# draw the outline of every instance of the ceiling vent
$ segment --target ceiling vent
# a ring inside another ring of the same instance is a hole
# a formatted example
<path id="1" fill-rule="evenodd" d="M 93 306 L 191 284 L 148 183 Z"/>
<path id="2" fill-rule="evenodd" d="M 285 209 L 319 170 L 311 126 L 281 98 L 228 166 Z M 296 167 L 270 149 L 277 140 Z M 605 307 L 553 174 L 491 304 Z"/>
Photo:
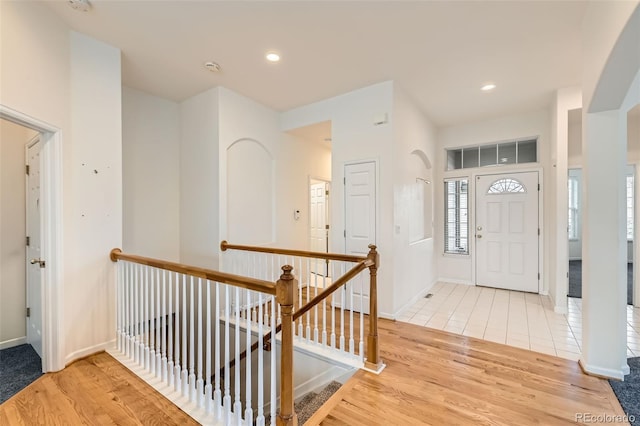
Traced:
<path id="1" fill-rule="evenodd" d="M 68 5 L 75 10 L 83 12 L 87 12 L 91 9 L 91 5 L 88 0 L 68 0 Z"/>

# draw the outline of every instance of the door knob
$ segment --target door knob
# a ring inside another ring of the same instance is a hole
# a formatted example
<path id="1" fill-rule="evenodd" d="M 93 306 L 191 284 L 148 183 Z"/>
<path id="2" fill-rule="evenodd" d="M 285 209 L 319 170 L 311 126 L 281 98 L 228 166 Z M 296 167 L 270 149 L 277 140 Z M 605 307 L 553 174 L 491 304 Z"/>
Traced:
<path id="1" fill-rule="evenodd" d="M 478 239 L 483 237 L 481 236 L 483 235 L 478 234 L 476 236 Z"/>
<path id="2" fill-rule="evenodd" d="M 30 263 L 33 265 L 35 264 L 39 264 L 40 268 L 44 268 L 45 266 L 45 261 L 40 259 L 31 259 Z"/>

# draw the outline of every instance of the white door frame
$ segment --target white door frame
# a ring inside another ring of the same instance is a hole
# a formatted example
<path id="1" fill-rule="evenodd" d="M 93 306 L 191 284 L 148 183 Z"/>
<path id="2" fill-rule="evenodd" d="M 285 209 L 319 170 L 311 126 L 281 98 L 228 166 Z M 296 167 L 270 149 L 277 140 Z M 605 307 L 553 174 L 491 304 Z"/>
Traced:
<path id="1" fill-rule="evenodd" d="M 329 227 L 326 231 L 326 252 L 329 253 L 330 251 L 330 234 L 332 229 L 331 216 L 331 204 L 330 200 L 331 194 L 331 180 L 330 180 L 309 175 L 307 182 L 307 194 L 308 198 L 307 203 L 307 208 L 310 208 L 311 204 L 311 196 L 310 189 L 312 184 L 317 183 L 325 183 L 325 186 L 329 192 L 329 196 L 326 196 L 325 215 L 326 223 Z M 309 219 L 307 228 L 308 234 L 307 241 L 311 242 L 311 211 L 309 211 Z M 328 272 L 328 266 L 327 269 Z"/>
<path id="2" fill-rule="evenodd" d="M 475 231 L 477 226 L 476 221 L 475 201 L 476 197 L 476 177 L 478 176 L 524 172 L 539 172 L 539 178 L 540 188 L 538 200 L 538 213 L 540 233 L 538 244 L 538 270 L 540 271 L 539 292 L 540 295 L 549 295 L 549 289 L 545 279 L 544 258 L 544 240 L 545 231 L 544 208 L 544 176 L 542 167 L 511 167 L 505 166 L 497 169 L 493 168 L 489 168 L 480 172 L 470 173 L 469 179 L 474 184 L 470 185 L 469 196 L 469 201 L 474 200 L 474 203 L 469 203 L 471 219 L 469 226 L 470 249 L 474 255 L 471 256 L 472 268 L 472 281 L 474 285 L 477 281 L 476 270 L 476 255 L 477 257 Z"/>
<path id="3" fill-rule="evenodd" d="M 62 308 L 63 297 L 62 276 L 62 170 L 62 151 L 61 130 L 55 126 L 0 104 L 0 118 L 13 122 L 41 133 L 41 187 L 42 193 L 41 236 L 42 240 L 41 251 L 47 266 L 42 270 L 42 309 L 43 353 L 42 366 L 43 372 L 56 371 L 64 369 L 64 357 L 63 353 L 64 343 Z"/>

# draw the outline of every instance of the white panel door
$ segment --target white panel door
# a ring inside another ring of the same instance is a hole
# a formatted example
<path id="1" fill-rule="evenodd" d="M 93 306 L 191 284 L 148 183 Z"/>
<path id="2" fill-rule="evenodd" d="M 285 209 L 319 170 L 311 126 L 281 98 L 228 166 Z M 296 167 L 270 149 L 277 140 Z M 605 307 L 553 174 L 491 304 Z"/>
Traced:
<path id="1" fill-rule="evenodd" d="M 538 201 L 539 193 L 538 184 L 538 172 L 476 176 L 476 218 L 475 222 L 476 252 L 476 285 L 539 293 L 538 247 L 539 242 Z"/>
<path id="2" fill-rule="evenodd" d="M 368 244 L 376 244 L 376 162 L 365 162 L 356 164 L 345 165 L 345 253 L 366 256 L 369 251 Z M 346 300 L 345 307 L 353 306 L 353 310 L 368 312 L 369 302 L 369 290 L 368 285 L 363 285 L 356 282 L 352 288 L 345 288 L 342 293 Z M 350 292 L 353 291 L 353 298 Z"/>
<path id="3" fill-rule="evenodd" d="M 312 183 L 310 186 L 310 250 L 317 252 L 328 252 L 328 234 L 329 230 L 328 215 L 328 183 L 324 182 Z M 323 260 L 313 260 L 311 266 L 311 272 L 325 276 L 328 276 L 328 271 L 327 262 Z"/>
<path id="4" fill-rule="evenodd" d="M 40 155 L 41 143 L 36 140 L 27 147 L 27 163 L 29 170 L 27 178 L 27 234 L 29 238 L 29 244 L 27 248 L 27 306 L 29 313 L 27 320 L 27 340 L 42 359 L 42 308 L 41 297 L 42 293 L 41 270 L 41 243 L 40 220 L 41 208 L 40 179 Z"/>

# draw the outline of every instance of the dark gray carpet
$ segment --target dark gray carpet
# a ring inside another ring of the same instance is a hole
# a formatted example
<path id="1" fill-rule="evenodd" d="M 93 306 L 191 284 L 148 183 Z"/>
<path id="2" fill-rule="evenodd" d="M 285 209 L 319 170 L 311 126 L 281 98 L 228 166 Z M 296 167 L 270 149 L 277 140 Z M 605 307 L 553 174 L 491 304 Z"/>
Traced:
<path id="1" fill-rule="evenodd" d="M 637 419 L 640 423 L 640 357 L 628 358 L 628 364 L 630 368 L 630 374 L 624 377 L 624 381 L 608 380 L 623 409 L 629 418 L 630 424 L 635 424 Z"/>
<path id="2" fill-rule="evenodd" d="M 11 348 L 0 350 L 0 404 L 4 402 L 42 375 L 41 363 L 41 359 L 29 343 Z"/>
<path id="3" fill-rule="evenodd" d="M 294 404 L 294 409 L 298 417 L 298 425 L 304 425 L 309 419 L 342 385 L 340 382 L 332 381 L 318 393 L 312 392 L 308 393 L 301 399 Z M 265 415 L 265 424 L 270 424 L 270 415 Z"/>
<path id="4" fill-rule="evenodd" d="M 569 262 L 569 287 L 568 296 L 570 297 L 581 298 L 582 292 L 582 260 L 573 260 Z M 627 275 L 627 304 L 633 304 L 632 294 L 633 282 L 633 264 L 628 262 Z"/>

